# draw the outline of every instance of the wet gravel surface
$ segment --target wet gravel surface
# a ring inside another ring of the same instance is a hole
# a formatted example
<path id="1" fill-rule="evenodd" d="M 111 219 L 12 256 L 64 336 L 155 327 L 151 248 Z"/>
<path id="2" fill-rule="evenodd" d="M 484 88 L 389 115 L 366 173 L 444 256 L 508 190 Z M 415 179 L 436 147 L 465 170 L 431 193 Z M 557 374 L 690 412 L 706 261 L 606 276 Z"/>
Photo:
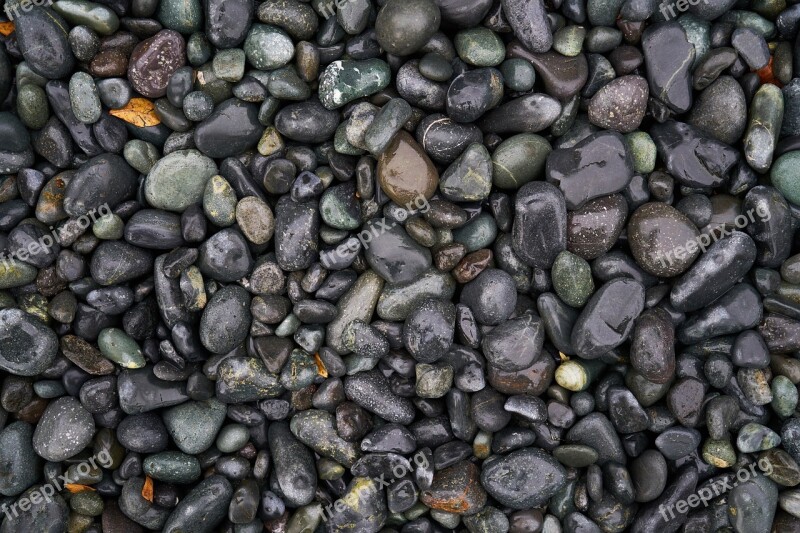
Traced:
<path id="1" fill-rule="evenodd" d="M 6 0 L 0 30 L 0 533 L 212 533 L 617 533 L 788 533 L 800 530 L 800 97 L 800 5 L 782 0 L 415 0 Z"/>

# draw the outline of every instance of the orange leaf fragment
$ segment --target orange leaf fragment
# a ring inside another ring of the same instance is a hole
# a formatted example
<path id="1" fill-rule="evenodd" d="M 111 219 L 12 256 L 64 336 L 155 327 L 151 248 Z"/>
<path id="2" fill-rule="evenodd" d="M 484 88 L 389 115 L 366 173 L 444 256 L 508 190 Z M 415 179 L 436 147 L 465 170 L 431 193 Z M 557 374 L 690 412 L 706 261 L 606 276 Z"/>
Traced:
<path id="1" fill-rule="evenodd" d="M 156 113 L 154 104 L 150 101 L 144 98 L 132 98 L 128 104 L 122 108 L 110 110 L 109 114 L 138 127 L 144 127 L 155 126 L 161 123 Z"/>
<path id="2" fill-rule="evenodd" d="M 65 488 L 71 493 L 78 493 L 90 491 L 94 491 L 97 490 L 87 485 L 79 484 L 65 484 Z"/>
<path id="3" fill-rule="evenodd" d="M 146 476 L 144 484 L 141 493 L 143 498 L 148 501 L 152 503 L 154 498 L 153 493 L 153 481 L 150 476 Z"/>
<path id="4" fill-rule="evenodd" d="M 318 370 L 318 374 L 324 378 L 328 378 L 328 373 L 326 368 L 318 353 L 314 353 L 314 359 Z"/>
<path id="5" fill-rule="evenodd" d="M 15 27 L 13 22 L 0 22 L 0 33 L 4 36 L 8 36 L 12 34 L 15 30 Z"/>

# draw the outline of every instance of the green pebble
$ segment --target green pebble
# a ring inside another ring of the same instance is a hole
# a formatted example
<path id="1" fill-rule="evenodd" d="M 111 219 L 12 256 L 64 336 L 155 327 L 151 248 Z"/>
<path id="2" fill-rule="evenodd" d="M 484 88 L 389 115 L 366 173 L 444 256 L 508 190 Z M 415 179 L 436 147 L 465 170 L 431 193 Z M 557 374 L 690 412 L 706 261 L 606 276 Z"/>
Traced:
<path id="1" fill-rule="evenodd" d="M 289 66 L 276 70 L 271 73 L 267 86 L 269 93 L 275 98 L 282 100 L 302 101 L 308 99 L 311 95 L 311 89 L 298 75 L 294 68 Z"/>
<path id="2" fill-rule="evenodd" d="M 499 69 L 503 77 L 505 85 L 513 91 L 522 92 L 530 91 L 533 87 L 536 79 L 536 74 L 533 65 L 527 60 L 520 58 L 513 58 L 505 60 L 500 66 Z"/>
<path id="3" fill-rule="evenodd" d="M 203 22 L 203 14 L 200 0 L 160 0 L 157 16 L 158 21 L 166 28 L 174 30 L 184 34 L 191 34 L 201 30 Z"/>
<path id="4" fill-rule="evenodd" d="M 123 153 L 125 159 L 129 165 L 142 174 L 147 174 L 158 161 L 160 157 L 160 151 L 151 143 L 137 139 L 126 142 Z"/>
<path id="5" fill-rule="evenodd" d="M 421 58 L 418 67 L 419 72 L 426 78 L 438 82 L 445 82 L 450 80 L 453 74 L 453 68 L 450 62 L 446 58 L 439 54 L 431 51 Z"/>
<path id="6" fill-rule="evenodd" d="M 94 517 L 102 515 L 104 508 L 104 502 L 102 497 L 95 491 L 84 491 L 72 495 L 69 500 L 70 508 L 77 514 L 90 517 Z"/>
<path id="7" fill-rule="evenodd" d="M 235 83 L 241 80 L 244 75 L 246 58 L 243 49 L 233 48 L 232 49 L 220 50 L 214 57 L 212 63 L 212 67 L 216 76 L 222 80 Z"/>
<path id="8" fill-rule="evenodd" d="M 446 170 L 441 177 L 439 185 L 441 191 L 446 198 L 453 201 L 481 201 L 486 199 L 491 191 L 493 167 L 490 154 L 483 144 L 476 143 L 469 146 Z"/>
<path id="9" fill-rule="evenodd" d="M 364 154 L 364 150 L 361 149 L 354 146 L 348 141 L 346 127 L 348 123 L 344 122 L 338 126 L 334 136 L 334 149 L 337 153 L 356 156 Z"/>
<path id="10" fill-rule="evenodd" d="M 38 273 L 37 268 L 27 263 L 22 262 L 12 258 L 0 261 L 0 289 L 7 289 L 26 285 L 34 281 Z"/>
<path id="11" fill-rule="evenodd" d="M 773 378 L 771 385 L 773 395 L 773 399 L 771 403 L 773 410 L 780 416 L 785 418 L 791 416 L 797 407 L 798 403 L 798 392 L 797 388 L 790 379 L 782 375 L 778 375 Z"/>
<path id="12" fill-rule="evenodd" d="M 197 458 L 182 452 L 176 451 L 166 451 L 149 456 L 143 461 L 143 468 L 145 473 L 156 480 L 168 483 L 189 483 L 195 481 L 201 477 L 201 467 Z"/>
<path id="13" fill-rule="evenodd" d="M 45 91 L 37 85 L 30 84 L 20 86 L 17 97 L 17 112 L 22 122 L 31 130 L 38 130 L 45 126 L 50 116 L 50 110 L 49 105 Z"/>
<path id="14" fill-rule="evenodd" d="M 84 72 L 76 72 L 71 78 L 69 84 L 69 92 L 71 108 L 76 118 L 81 122 L 85 124 L 93 124 L 99 120 L 102 112 L 102 106 L 96 85 L 92 76 Z"/>
<path id="15" fill-rule="evenodd" d="M 574 57 L 580 54 L 583 48 L 583 44 L 586 37 L 586 29 L 582 26 L 573 25 L 562 28 L 555 33 L 553 37 L 553 49 L 565 56 L 570 57 Z"/>
<path id="16" fill-rule="evenodd" d="M 633 158 L 634 170 L 637 173 L 647 174 L 651 172 L 655 169 L 656 159 L 657 154 L 656 145 L 648 133 L 640 131 L 636 131 L 625 135 L 626 142 Z"/>
<path id="17" fill-rule="evenodd" d="M 207 93 L 200 91 L 193 91 L 186 95 L 183 102 L 183 110 L 186 117 L 190 120 L 198 122 L 203 120 L 210 116 L 214 108 L 214 100 Z"/>
<path id="18" fill-rule="evenodd" d="M 353 230 L 359 228 L 361 224 L 361 209 L 359 200 L 355 195 L 355 188 L 352 183 L 339 185 L 330 187 L 325 191 L 320 199 L 319 206 L 319 210 L 322 220 L 327 224 L 335 229 L 348 230 Z"/>
<path id="19" fill-rule="evenodd" d="M 543 175 L 547 158 L 552 149 L 549 142 L 542 136 L 529 133 L 522 133 L 508 138 L 497 147 L 492 157 L 493 169 L 493 181 L 495 186 L 504 189 L 517 189 L 526 183 L 539 178 Z"/>
<path id="20" fill-rule="evenodd" d="M 248 32 L 243 48 L 249 62 L 256 68 L 262 70 L 270 70 L 281 67 L 289 63 L 293 57 L 295 52 L 291 37 L 279 28 L 265 24 L 255 23 Z"/>
<path id="21" fill-rule="evenodd" d="M 499 65 L 503 60 L 505 56 L 505 47 L 502 41 L 498 35 L 489 29 L 483 26 L 461 31 L 455 36 L 455 47 L 458 54 L 461 59 L 468 64 L 480 67 L 491 67 Z"/>
<path id="22" fill-rule="evenodd" d="M 106 240 L 117 240 L 123 237 L 124 228 L 125 222 L 117 215 L 112 213 L 97 218 L 92 227 L 93 234 L 99 239 Z"/>
<path id="23" fill-rule="evenodd" d="M 175 151 L 159 160 L 146 177 L 144 189 L 145 197 L 152 207 L 181 213 L 188 207 L 201 201 L 208 181 L 217 173 L 217 167 L 214 161 L 195 149 Z"/>
<path id="24" fill-rule="evenodd" d="M 214 224 L 220 227 L 227 227 L 231 225 L 235 222 L 235 214 L 237 202 L 236 193 L 226 179 L 219 175 L 215 175 L 207 182 L 203 197 L 203 208 L 206 215 Z"/>
<path id="25" fill-rule="evenodd" d="M 773 186 L 778 189 L 789 202 L 800 207 L 800 150 L 796 150 L 784 154 L 776 160 L 772 167 L 770 176 Z"/>
<path id="26" fill-rule="evenodd" d="M 294 349 L 291 354 L 280 375 L 280 382 L 283 387 L 290 391 L 298 391 L 312 384 L 315 379 L 318 375 L 318 370 L 314 359 L 305 351 L 301 349 Z"/>
<path id="27" fill-rule="evenodd" d="M 338 60 L 331 63 L 319 77 L 319 97 L 322 104 L 328 109 L 335 109 L 359 98 L 369 96 L 385 88 L 391 80 L 391 71 L 388 64 L 384 61 L 379 59 L 369 59 L 361 61 L 347 60 Z"/>
<path id="28" fill-rule="evenodd" d="M 468 253 L 484 248 L 489 248 L 494 241 L 498 231 L 496 222 L 492 216 L 488 212 L 483 212 L 465 225 L 452 231 L 454 241 L 465 245 Z"/>
<path id="29" fill-rule="evenodd" d="M 553 265 L 551 275 L 554 289 L 559 297 L 568 305 L 577 308 L 583 307 L 594 291 L 594 285 L 591 273 L 591 268 L 586 260 L 565 250 L 558 255 Z"/>
<path id="30" fill-rule="evenodd" d="M 376 156 L 380 155 L 388 146 L 394 137 L 403 127 L 413 114 L 410 104 L 401 98 L 393 98 L 383 106 L 375 117 L 372 123 L 366 130 L 364 140 L 368 151 Z"/>
<path id="31" fill-rule="evenodd" d="M 195 67 L 198 67 L 206 63 L 211 57 L 213 53 L 213 48 L 211 44 L 208 40 L 204 32 L 196 32 L 198 33 L 193 33 L 187 41 L 186 51 L 188 60 L 191 65 Z"/>
<path id="32" fill-rule="evenodd" d="M 100 332 L 97 342 L 99 349 L 106 358 L 126 369 L 135 369 L 144 367 L 146 362 L 141 350 L 137 342 L 121 329 L 115 328 L 106 328 Z"/>
<path id="33" fill-rule="evenodd" d="M 278 326 L 275 330 L 275 335 L 279 337 L 287 337 L 292 335 L 296 332 L 299 327 L 301 323 L 299 319 L 293 314 L 289 314 Z"/>
<path id="34" fill-rule="evenodd" d="M 119 28 L 120 24 L 119 18 L 113 10 L 103 4 L 81 0 L 60 0 L 51 5 L 53 10 L 63 17 L 72 26 L 84 25 L 90 28 L 99 34 L 106 36 L 114 34 Z"/>
<path id="35" fill-rule="evenodd" d="M 736 453 L 731 443 L 726 439 L 721 440 L 707 439 L 704 443 L 702 450 L 703 461 L 718 468 L 727 468 L 736 463 Z"/>
<path id="36" fill-rule="evenodd" d="M 346 470 L 342 465 L 330 459 L 322 457 L 317 462 L 317 470 L 320 480 L 333 480 L 341 478 L 344 474 Z"/>
<path id="37" fill-rule="evenodd" d="M 250 436 L 248 428 L 242 424 L 230 424 L 222 428 L 219 433 L 216 440 L 216 445 L 219 450 L 224 453 L 232 453 L 236 452 L 245 446 L 249 440 Z"/>

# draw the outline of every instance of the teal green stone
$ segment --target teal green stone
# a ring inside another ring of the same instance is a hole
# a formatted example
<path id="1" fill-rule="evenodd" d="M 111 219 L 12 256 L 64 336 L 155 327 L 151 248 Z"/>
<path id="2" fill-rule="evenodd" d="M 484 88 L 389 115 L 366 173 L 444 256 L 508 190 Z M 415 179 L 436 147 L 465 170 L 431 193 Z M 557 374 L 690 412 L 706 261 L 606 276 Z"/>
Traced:
<path id="1" fill-rule="evenodd" d="M 530 91 L 533 87 L 536 79 L 536 74 L 533 65 L 527 60 L 520 58 L 512 58 L 503 61 L 499 68 L 504 80 L 505 85 L 513 91 L 522 92 Z"/>
<path id="2" fill-rule="evenodd" d="M 104 507 L 104 502 L 102 497 L 95 491 L 85 491 L 71 495 L 69 502 L 70 508 L 76 513 L 83 516 L 94 517 L 102 515 Z"/>
<path id="3" fill-rule="evenodd" d="M 143 468 L 145 473 L 154 479 L 167 483 L 189 483 L 195 481 L 200 478 L 201 472 L 201 467 L 197 458 L 182 452 L 176 451 L 167 451 L 148 456 L 143 462 Z"/>
<path id="4" fill-rule="evenodd" d="M 100 332 L 97 342 L 100 350 L 105 357 L 123 368 L 130 369 L 135 369 L 144 367 L 146 362 L 140 347 L 137 342 L 121 329 L 115 328 L 106 328 Z"/>
<path id="5" fill-rule="evenodd" d="M 588 0 L 586 4 L 586 10 L 590 24 L 593 26 L 602 26 L 615 27 L 616 19 L 625 0 Z"/>
<path id="6" fill-rule="evenodd" d="M 275 331 L 275 335 L 279 337 L 287 337 L 292 335 L 296 332 L 299 327 L 301 323 L 299 319 L 293 314 L 289 314 L 278 326 Z"/>
<path id="7" fill-rule="evenodd" d="M 83 0 L 60 0 L 52 4 L 52 9 L 62 16 L 72 26 L 84 25 L 90 28 L 99 34 L 106 36 L 115 33 L 119 27 L 120 21 L 116 13 L 108 7 L 99 3 L 91 2 Z"/>
<path id="8" fill-rule="evenodd" d="M 696 16 L 690 13 L 687 13 L 676 19 L 686 32 L 688 41 L 694 45 L 695 49 L 695 58 L 693 64 L 693 68 L 697 66 L 706 56 L 710 49 L 710 39 L 711 23 Z"/>
<path id="9" fill-rule="evenodd" d="M 788 152 L 776 160 L 772 167 L 770 176 L 773 186 L 778 189 L 789 202 L 800 207 L 800 150 Z"/>
<path id="10" fill-rule="evenodd" d="M 196 32 L 191 35 L 187 41 L 186 50 L 188 62 L 194 67 L 198 67 L 204 64 L 211 58 L 213 51 L 213 47 L 207 38 L 204 32 Z"/>
<path id="11" fill-rule="evenodd" d="M 744 136 L 744 151 L 747 162 L 756 172 L 766 173 L 770 168 L 775 147 L 776 147 L 783 120 L 784 100 L 782 91 L 776 86 L 772 84 L 763 84 L 756 92 L 752 99 L 750 106 L 748 126 Z"/>
<path id="12" fill-rule="evenodd" d="M 280 382 L 283 387 L 290 391 L 298 391 L 312 384 L 318 373 L 316 362 L 305 350 L 295 348 L 292 352 L 280 375 Z"/>
<path id="13" fill-rule="evenodd" d="M 174 30 L 184 34 L 191 34 L 198 31 L 202 28 L 203 18 L 202 6 L 200 0 L 160 0 L 159 9 L 157 13 L 157 19 L 166 28 Z"/>
<path id="14" fill-rule="evenodd" d="M 776 33 L 775 24 L 754 12 L 741 10 L 731 10 L 724 14 L 714 22 L 731 22 L 738 28 L 749 28 L 757 32 L 768 40 L 774 37 Z"/>
<path id="15" fill-rule="evenodd" d="M 364 150 L 358 148 L 354 146 L 347 140 L 346 123 L 341 123 L 337 128 L 334 137 L 334 150 L 338 153 L 357 156 L 364 154 Z"/>
<path id="16" fill-rule="evenodd" d="M 711 439 L 707 439 L 704 443 L 702 449 L 702 457 L 705 462 L 719 468 L 728 468 L 736 462 L 736 453 L 731 443 L 726 439 L 719 440 Z"/>
<path id="17" fill-rule="evenodd" d="M 484 248 L 488 248 L 493 243 L 498 231 L 497 225 L 493 217 L 489 213 L 483 212 L 465 225 L 452 231 L 454 241 L 463 244 L 467 249 L 468 253 Z"/>
<path id="18" fill-rule="evenodd" d="M 294 46 L 290 36 L 279 27 L 257 23 L 251 27 L 245 40 L 243 48 L 249 62 L 256 68 L 262 70 L 270 70 L 284 66 L 290 62 L 295 53 Z"/>
<path id="19" fill-rule="evenodd" d="M 771 383 L 771 389 L 773 394 L 773 398 L 771 405 L 776 414 L 782 417 L 788 417 L 792 415 L 797 407 L 798 403 L 798 392 L 797 388 L 790 379 L 783 375 L 779 375 L 774 377 Z"/>
<path id="20" fill-rule="evenodd" d="M 6 289 L 26 285 L 34 281 L 38 273 L 37 268 L 27 263 L 22 262 L 12 258 L 0 260 L 0 289 Z"/>
<path id="21" fill-rule="evenodd" d="M 361 224 L 361 208 L 360 203 L 356 195 L 355 185 L 352 182 L 330 187 L 325 191 L 320 199 L 319 206 L 319 211 L 322 219 L 325 223 L 334 228 L 344 230 L 351 230 L 359 228 Z"/>
<path id="22" fill-rule="evenodd" d="M 160 157 L 160 151 L 151 143 L 138 139 L 134 139 L 127 142 L 124 148 L 123 155 L 129 165 L 142 174 L 148 174 L 152 168 L 158 161 Z"/>
<path id="23" fill-rule="evenodd" d="M 244 76 L 246 58 L 245 53 L 242 49 L 234 48 L 232 49 L 220 50 L 214 57 L 212 63 L 212 67 L 216 76 L 220 79 L 230 82 L 239 82 Z"/>
<path id="24" fill-rule="evenodd" d="M 246 445 L 250 437 L 249 429 L 244 424 L 230 424 L 222 428 L 217 436 L 216 445 L 219 450 L 224 453 L 233 453 L 239 450 Z"/>
<path id="25" fill-rule="evenodd" d="M 188 207 L 201 201 L 207 184 L 211 177 L 217 174 L 217 167 L 214 161 L 195 149 L 176 151 L 159 160 L 149 173 L 145 181 L 144 190 L 146 199 L 152 207 L 181 213 Z"/>
<path id="26" fill-rule="evenodd" d="M 553 456 L 560 462 L 566 466 L 574 468 L 584 468 L 598 461 L 599 455 L 596 450 L 588 446 L 580 444 L 565 444 L 557 447 L 553 450 Z"/>
<path id="27" fill-rule="evenodd" d="M 566 304 L 576 308 L 583 307 L 594 291 L 594 285 L 591 273 L 591 268 L 586 260 L 566 250 L 559 253 L 552 267 L 551 275 L 554 289 L 557 294 Z"/>
<path id="28" fill-rule="evenodd" d="M 311 95 L 311 88 L 298 75 L 294 68 L 287 66 L 271 73 L 267 86 L 270 95 L 277 99 L 284 100 L 298 101 L 307 100 Z"/>
<path id="29" fill-rule="evenodd" d="M 349 60 L 338 60 L 330 64 L 321 75 L 319 81 L 319 95 L 321 103 L 328 109 L 334 109 L 340 107 L 353 100 L 371 95 L 385 88 L 391 80 L 391 71 L 388 64 L 384 61 L 379 59 L 368 59 L 363 61 Z"/>
<path id="30" fill-rule="evenodd" d="M 17 112 L 22 122 L 31 130 L 38 130 L 45 126 L 50 116 L 50 110 L 45 91 L 37 85 L 31 84 L 21 85 L 18 91 L 17 100 Z"/>
<path id="31" fill-rule="evenodd" d="M 98 121 L 101 115 L 102 107 L 98 91 L 92 76 L 84 72 L 76 72 L 71 78 L 69 84 L 69 92 L 71 108 L 76 118 L 83 123 L 88 124 L 92 124 Z"/>
<path id="32" fill-rule="evenodd" d="M 505 56 L 505 47 L 502 41 L 498 35 L 489 29 L 483 26 L 461 31 L 455 36 L 455 47 L 458 54 L 461 59 L 468 64 L 480 67 L 493 67 L 499 65 L 503 60 Z"/>
<path id="33" fill-rule="evenodd" d="M 444 57 L 438 53 L 430 52 L 420 59 L 418 67 L 419 72 L 427 79 L 438 82 L 446 82 L 450 80 L 453 74 L 453 68 L 450 62 Z"/>
<path id="34" fill-rule="evenodd" d="M 493 167 L 490 154 L 483 144 L 476 143 L 469 146 L 446 170 L 441 177 L 439 185 L 441 191 L 446 198 L 453 201 L 480 201 L 486 199 L 491 191 Z"/>
<path id="35" fill-rule="evenodd" d="M 357 148 L 362 149 L 366 149 L 365 138 L 366 132 L 374 121 L 375 118 L 379 112 L 379 108 L 368 102 L 362 102 L 354 105 L 345 124 L 345 133 L 348 143 Z"/>
<path id="36" fill-rule="evenodd" d="M 383 106 L 373 120 L 371 124 L 366 130 L 364 139 L 366 148 L 374 155 L 378 156 L 387 148 L 396 133 L 399 132 L 406 123 L 411 117 L 413 112 L 411 106 L 403 98 L 393 98 Z"/>
<path id="37" fill-rule="evenodd" d="M 740 452 L 747 453 L 752 453 L 767 450 L 775 447 L 779 445 L 781 441 L 781 437 L 771 429 L 755 422 L 751 422 L 742 427 L 739 431 L 736 444 Z"/>
<path id="38" fill-rule="evenodd" d="M 209 448 L 214 442 L 218 432 L 226 418 L 227 409 L 225 404 L 213 398 L 205 401 L 191 401 L 178 405 L 167 410 L 163 414 L 163 419 L 168 432 L 179 449 L 183 452 L 190 455 L 201 453 Z"/>
<path id="39" fill-rule="evenodd" d="M 499 145 L 492 156 L 493 169 L 493 182 L 497 187 L 505 189 L 517 189 L 526 183 L 539 178 L 543 175 L 547 158 L 552 149 L 549 142 L 543 137 L 536 134 L 522 133 L 508 138 Z"/>
<path id="40" fill-rule="evenodd" d="M 625 135 L 626 142 L 632 156 L 635 173 L 648 174 L 655 169 L 656 159 L 657 154 L 656 145 L 648 133 L 639 131 L 635 131 Z"/>
<path id="41" fill-rule="evenodd" d="M 92 227 L 93 234 L 99 239 L 106 240 L 115 240 L 123 238 L 124 226 L 124 221 L 117 215 L 112 213 L 97 218 Z"/>
<path id="42" fill-rule="evenodd" d="M 554 34 L 553 41 L 553 49 L 563 55 L 569 57 L 574 57 L 580 54 L 583 48 L 583 44 L 586 37 L 586 30 L 583 26 L 571 25 L 560 29 Z"/>
<path id="43" fill-rule="evenodd" d="M 221 176 L 217 175 L 211 177 L 206 185 L 203 197 L 203 208 L 206 215 L 214 224 L 220 227 L 227 227 L 231 225 L 235 222 L 235 216 L 237 201 L 237 197 L 235 192 L 227 180 Z"/>

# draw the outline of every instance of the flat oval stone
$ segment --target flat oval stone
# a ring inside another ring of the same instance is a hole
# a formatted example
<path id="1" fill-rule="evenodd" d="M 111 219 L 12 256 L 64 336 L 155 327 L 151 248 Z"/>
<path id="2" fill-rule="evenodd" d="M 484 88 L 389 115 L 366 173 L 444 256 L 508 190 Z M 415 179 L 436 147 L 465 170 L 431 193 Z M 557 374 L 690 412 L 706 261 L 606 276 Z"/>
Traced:
<path id="1" fill-rule="evenodd" d="M 233 98 L 225 101 L 218 105 L 210 116 L 197 125 L 194 134 L 194 139 L 197 149 L 212 158 L 222 159 L 238 154 L 256 145 L 264 130 L 258 119 L 259 107 L 255 104 Z"/>
<path id="2" fill-rule="evenodd" d="M 189 529 L 193 529 L 200 533 L 210 533 L 226 516 L 233 494 L 233 488 L 228 480 L 220 475 L 212 475 L 201 482 L 190 491 L 178 504 L 169 516 L 162 531 L 172 533 L 180 533 Z"/>
<path id="3" fill-rule="evenodd" d="M 484 466 L 481 475 L 481 484 L 492 497 L 503 505 L 516 509 L 523 509 L 542 505 L 563 488 L 567 481 L 565 469 L 545 451 L 537 448 L 524 448 L 495 459 Z"/>
<path id="4" fill-rule="evenodd" d="M 302 102 L 288 105 L 279 110 L 275 118 L 275 126 L 282 135 L 292 140 L 304 143 L 320 143 L 332 138 L 339 124 L 339 113 L 325 108 L 317 98 Z"/>
<path id="5" fill-rule="evenodd" d="M 523 0 L 502 0 L 503 13 L 513 31 L 515 37 L 529 50 L 536 53 L 541 52 L 547 52 L 553 44 L 553 38 L 544 4 L 541 0 L 530 2 Z"/>
<path id="6" fill-rule="evenodd" d="M 103 154 L 91 159 L 81 166 L 69 182 L 64 193 L 64 211 L 71 216 L 79 216 L 94 212 L 105 205 L 106 209 L 115 207 L 121 202 L 133 197 L 138 186 L 138 175 L 121 156 L 114 154 Z"/>
<path id="7" fill-rule="evenodd" d="M 528 265 L 540 268 L 550 268 L 559 253 L 566 248 L 567 230 L 567 213 L 564 197 L 556 187 L 548 183 L 536 181 L 525 184 L 517 193 L 515 203 L 515 215 L 512 230 L 513 239 L 512 244 L 515 254 Z"/>
<path id="8" fill-rule="evenodd" d="M 493 68 L 481 68 L 461 73 L 453 79 L 448 89 L 446 103 L 446 108 L 448 116 L 457 122 L 466 123 L 475 121 L 489 109 L 497 105 L 503 94 L 503 78 L 499 71 Z"/>
<path id="9" fill-rule="evenodd" d="M 60 462 L 73 456 L 82 450 L 90 443 L 95 431 L 95 423 L 90 413 L 73 397 L 62 397 L 49 404 L 38 423 L 34 432 L 32 441 L 35 452 L 48 461 Z"/>
<path id="10" fill-rule="evenodd" d="M 555 122 L 562 110 L 561 104 L 554 98 L 548 95 L 539 93 L 534 93 L 515 98 L 486 113 L 478 122 L 481 129 L 487 132 L 500 134 L 529 132 L 534 133 L 544 130 Z"/>
<path id="11" fill-rule="evenodd" d="M 68 38 L 69 27 L 62 17 L 51 8 L 32 4 L 14 19 L 14 28 L 19 47 L 27 65 L 34 73 L 49 79 L 65 78 L 73 71 L 75 64 L 75 59 L 70 46 Z"/>
<path id="12" fill-rule="evenodd" d="M 629 241 L 632 253 L 638 265 L 647 272 L 656 276 L 671 277 L 685 272 L 701 252 L 696 241 L 701 234 L 688 218 L 674 208 L 664 203 L 652 202 L 644 205 L 635 211 L 629 223 Z"/>
<path id="13" fill-rule="evenodd" d="M 200 339 L 203 345 L 210 351 L 214 353 L 227 353 L 244 341 L 249 330 L 251 320 L 250 307 L 250 296 L 246 290 L 236 285 L 229 285 L 214 293 L 203 311 L 200 326 Z"/>
<path id="14" fill-rule="evenodd" d="M 121 241 L 102 241 L 92 256 L 90 270 L 92 278 L 102 285 L 107 286 L 126 282 L 135 279 L 152 271 L 153 257 L 149 252 Z"/>
<path id="15" fill-rule="evenodd" d="M 143 462 L 143 469 L 146 474 L 154 479 L 168 483 L 188 483 L 197 480 L 201 474 L 200 464 L 196 457 L 176 451 L 167 451 L 148 456 Z"/>
<path id="16" fill-rule="evenodd" d="M 728 290 L 749 271 L 755 262 L 757 250 L 754 241 L 744 233 L 736 231 L 730 236 L 714 243 L 673 286 L 670 295 L 670 301 L 675 309 L 682 312 L 695 311 L 711 303 Z"/>
<path id="17" fill-rule="evenodd" d="M 609 251 L 615 244 L 624 227 L 628 211 L 627 203 L 622 195 L 616 194 L 593 199 L 587 202 L 579 209 L 568 212 L 567 235 L 567 250 L 587 260 L 594 259 Z"/>
<path id="18" fill-rule="evenodd" d="M 701 93 L 689 116 L 688 123 L 705 133 L 724 143 L 732 145 L 736 143 L 744 133 L 747 122 L 747 102 L 741 86 L 732 76 L 720 76 Z"/>
<path id="19" fill-rule="evenodd" d="M 390 422 L 400 424 L 410 424 L 414 419 L 414 406 L 408 399 L 399 397 L 392 392 L 386 379 L 376 370 L 363 372 L 347 377 L 344 381 L 344 388 L 347 398 L 367 410 Z"/>
<path id="20" fill-rule="evenodd" d="M 378 182 L 387 196 L 401 206 L 406 206 L 420 198 L 430 199 L 436 191 L 439 184 L 439 177 L 438 172 L 425 152 L 408 132 L 400 131 L 379 158 L 377 169 Z"/>
<path id="21" fill-rule="evenodd" d="M 545 335 L 545 329 L 542 321 L 533 311 L 524 313 L 522 316 L 506 320 L 484 336 L 481 346 L 486 359 L 491 365 L 506 371 L 512 371 L 521 370 L 529 367 L 541 356 Z"/>
<path id="22" fill-rule="evenodd" d="M 590 101 L 588 108 L 588 115 L 591 123 L 601 128 L 614 130 L 625 133 L 632 132 L 638 128 L 645 114 L 649 92 L 647 82 L 643 77 L 633 75 L 617 78 L 600 88 Z"/>
<path id="23" fill-rule="evenodd" d="M 586 202 L 595 198 L 619 192 L 626 188 L 633 175 L 633 162 L 624 138 L 619 133 L 611 131 L 601 131 L 588 136 L 570 148 L 561 148 L 549 153 L 546 166 L 547 181 L 559 187 L 565 197 L 567 209 L 578 209 Z"/>
<path id="24" fill-rule="evenodd" d="M 293 57 L 295 52 L 291 37 L 281 29 L 272 25 L 255 23 L 251 27 L 247 35 L 243 48 L 247 56 L 248 61 L 256 68 L 260 70 L 271 70 L 287 65 Z"/>
<path id="25" fill-rule="evenodd" d="M 385 88 L 391 80 L 391 72 L 387 63 L 380 59 L 368 59 L 363 61 L 347 60 L 335 61 L 328 65 L 319 78 L 319 97 L 322 104 L 329 109 L 334 109 L 359 98 L 371 95 Z"/>
<path id="26" fill-rule="evenodd" d="M 206 401 L 190 401 L 166 410 L 163 414 L 163 420 L 169 434 L 179 449 L 189 455 L 201 453 L 209 448 L 213 443 L 225 419 L 226 408 L 224 404 L 214 399 Z"/>
<path id="27" fill-rule="evenodd" d="M 410 282 L 416 279 L 431 267 L 432 261 L 430 251 L 420 245 L 410 237 L 402 226 L 397 225 L 381 233 L 378 237 L 372 239 L 365 253 L 365 257 L 370 266 L 387 282 L 401 284 Z"/>
<path id="28" fill-rule="evenodd" d="M 52 363 L 58 349 L 58 339 L 55 333 L 37 318 L 19 309 L 12 308 L 0 309 L 0 368 L 14 375 L 27 376 L 33 376 L 43 373 Z"/>
<path id="29" fill-rule="evenodd" d="M 530 181 L 540 178 L 543 174 L 547 157 L 552 150 L 549 142 L 543 136 L 527 133 L 520 133 L 505 140 L 495 149 L 492 155 L 492 181 L 495 186 L 505 189 L 515 189 Z"/>
<path id="30" fill-rule="evenodd" d="M 166 94 L 168 82 L 173 73 L 185 64 L 185 42 L 182 36 L 176 31 L 167 29 L 162 31 L 138 44 L 133 50 L 128 65 L 128 78 L 135 90 L 144 96 L 150 98 L 160 98 Z"/>
<path id="31" fill-rule="evenodd" d="M 793 151 L 785 153 L 776 160 L 771 169 L 770 174 L 771 181 L 774 187 L 783 194 L 787 201 L 797 206 L 800 206 L 800 169 L 800 151 Z"/>
<path id="32" fill-rule="evenodd" d="M 438 6 L 431 0 L 389 0 L 379 12 L 375 24 L 376 38 L 381 47 L 389 53 L 398 56 L 404 56 L 412 54 L 421 48 L 433 35 L 439 28 L 441 20 L 441 14 Z"/>
<path id="33" fill-rule="evenodd" d="M 632 335 L 630 353 L 631 365 L 648 380 L 654 383 L 663 384 L 668 382 L 673 378 L 675 371 L 675 349 L 674 345 L 675 333 L 671 318 L 667 312 L 660 308 L 654 308 L 646 311 L 637 318 Z"/>
<path id="34" fill-rule="evenodd" d="M 144 189 L 145 197 L 151 206 L 169 211 L 182 212 L 190 206 L 201 202 L 208 180 L 219 172 L 213 160 L 194 149 L 174 151 L 158 161 L 149 172 L 145 181 Z"/>
<path id="35" fill-rule="evenodd" d="M 572 331 L 571 342 L 577 354 L 585 359 L 595 359 L 622 344 L 628 337 L 633 329 L 635 320 L 641 313 L 644 308 L 644 289 L 639 282 L 628 278 L 618 278 L 608 282 L 595 292 L 579 316 Z"/>
<path id="36" fill-rule="evenodd" d="M 688 39 L 687 34 L 682 25 L 675 21 L 653 24 L 645 30 L 642 36 L 642 45 L 651 93 L 678 114 L 688 111 L 692 104 L 691 69 L 696 55 L 694 46 Z"/>

